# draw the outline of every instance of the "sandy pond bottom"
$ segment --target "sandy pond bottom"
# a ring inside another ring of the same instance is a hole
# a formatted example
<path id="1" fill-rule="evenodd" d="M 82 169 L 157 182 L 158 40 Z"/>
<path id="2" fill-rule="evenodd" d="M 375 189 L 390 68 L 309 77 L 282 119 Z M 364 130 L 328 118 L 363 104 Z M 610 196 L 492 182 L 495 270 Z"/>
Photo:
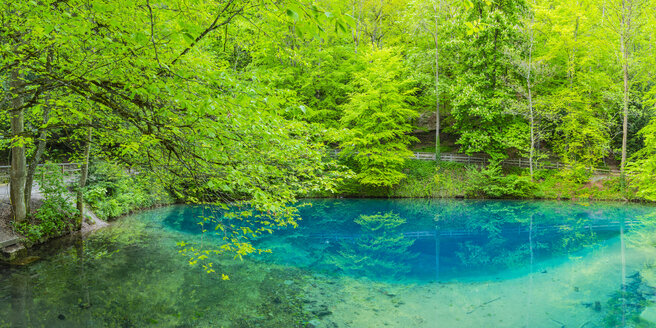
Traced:
<path id="1" fill-rule="evenodd" d="M 539 271 L 530 274 L 511 272 L 465 281 L 448 281 L 440 283 L 418 284 L 391 284 L 344 277 L 326 285 L 324 278 L 314 287 L 308 287 L 308 294 L 327 303 L 334 314 L 327 319 L 337 327 L 561 327 L 614 327 L 621 322 L 622 312 L 621 304 L 609 304 L 610 296 L 621 291 L 621 264 L 619 260 L 619 240 L 612 240 L 604 247 L 593 251 L 595 255 L 560 259 L 539 264 Z M 656 253 L 653 249 L 641 249 L 625 253 L 627 262 L 655 259 Z M 630 324 L 631 304 L 625 304 L 625 323 Z M 626 266 L 627 272 L 635 272 L 641 268 Z M 636 278 L 628 278 L 626 283 L 635 283 Z M 641 287 L 648 293 L 654 293 L 651 289 Z M 599 307 L 595 308 L 595 302 L 599 302 Z"/>
<path id="2" fill-rule="evenodd" d="M 356 200 L 315 200 L 312 207 L 303 207 L 301 227 L 256 240 L 256 245 L 274 252 L 240 261 L 229 258 L 212 259 L 214 269 L 231 277 L 225 282 L 219 274 L 206 274 L 201 265 L 189 266 L 188 258 L 178 253 L 180 241 L 205 246 L 219 243 L 215 238 L 198 232 L 198 216 L 207 210 L 183 206 L 159 209 L 125 218 L 83 240 L 67 241 L 61 246 L 50 245 L 39 251 L 40 260 L 24 266 L 0 266 L 0 327 L 395 327 L 654 327 L 639 316 L 656 301 L 654 290 L 655 234 L 652 222 L 654 207 L 622 204 L 586 204 L 543 202 L 496 202 Z"/>

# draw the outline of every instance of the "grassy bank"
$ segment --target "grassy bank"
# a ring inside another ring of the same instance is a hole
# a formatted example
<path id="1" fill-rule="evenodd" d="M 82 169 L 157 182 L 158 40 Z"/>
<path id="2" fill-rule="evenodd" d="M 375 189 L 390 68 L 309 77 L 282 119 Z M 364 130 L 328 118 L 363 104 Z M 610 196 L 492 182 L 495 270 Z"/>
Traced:
<path id="1" fill-rule="evenodd" d="M 532 181 L 528 169 L 495 167 L 483 168 L 474 165 L 446 162 L 437 163 L 429 161 L 408 160 L 403 170 L 407 177 L 397 185 L 390 188 L 379 188 L 362 185 L 353 179 L 345 181 L 339 188 L 337 195 L 347 197 L 387 197 L 410 198 L 502 198 L 525 199 L 560 199 L 583 200 L 639 200 L 630 187 L 623 191 L 622 182 L 618 176 L 594 176 L 584 170 L 536 170 Z M 332 196 L 326 194 L 317 196 Z"/>

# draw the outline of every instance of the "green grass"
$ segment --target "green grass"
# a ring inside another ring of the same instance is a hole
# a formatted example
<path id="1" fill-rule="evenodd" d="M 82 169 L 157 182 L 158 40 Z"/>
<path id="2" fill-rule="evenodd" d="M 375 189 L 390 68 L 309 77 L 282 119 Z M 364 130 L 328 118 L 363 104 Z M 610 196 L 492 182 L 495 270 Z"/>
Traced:
<path id="1" fill-rule="evenodd" d="M 583 200 L 638 200 L 633 189 L 624 191 L 618 177 L 607 177 L 591 183 L 589 174 L 568 170 L 538 170 L 534 172 L 534 179 L 531 181 L 528 169 L 514 168 L 494 169 L 482 169 L 478 166 L 447 162 L 436 163 L 432 161 L 408 160 L 402 171 L 406 174 L 406 178 L 392 188 L 374 188 L 362 185 L 354 180 L 347 181 L 340 186 L 337 195 L 347 197 L 381 197 L 404 198 L 502 198 L 525 199 L 560 199 Z M 323 194 L 314 196 L 335 196 Z"/>

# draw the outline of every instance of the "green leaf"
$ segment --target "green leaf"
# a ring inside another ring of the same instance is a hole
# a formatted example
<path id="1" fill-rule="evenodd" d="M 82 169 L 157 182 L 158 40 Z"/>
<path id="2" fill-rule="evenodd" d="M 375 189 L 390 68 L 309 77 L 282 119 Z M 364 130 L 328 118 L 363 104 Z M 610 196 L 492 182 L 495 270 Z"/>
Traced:
<path id="1" fill-rule="evenodd" d="M 298 13 L 297 12 L 290 9 L 287 9 L 286 12 L 287 15 L 295 21 L 298 21 L 300 18 Z"/>

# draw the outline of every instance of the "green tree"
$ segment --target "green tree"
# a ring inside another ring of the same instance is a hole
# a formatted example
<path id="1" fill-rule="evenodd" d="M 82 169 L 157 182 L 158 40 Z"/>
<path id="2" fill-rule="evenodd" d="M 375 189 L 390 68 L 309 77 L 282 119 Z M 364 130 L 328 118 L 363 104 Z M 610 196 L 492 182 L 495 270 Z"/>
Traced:
<path id="1" fill-rule="evenodd" d="M 514 26 L 520 24 L 521 15 L 526 5 L 523 1 L 497 1 L 490 3 L 482 1 L 472 1 L 472 6 L 457 19 L 461 25 L 454 27 L 452 41 L 448 42 L 448 53 L 457 56 L 458 62 L 451 73 L 455 78 L 449 89 L 452 107 L 451 112 L 453 123 L 449 130 L 460 135 L 457 142 L 465 153 L 485 152 L 497 159 L 506 158 L 510 150 L 525 147 L 528 133 L 519 134 L 515 132 L 528 130 L 524 120 L 508 111 L 509 105 L 514 96 L 509 86 L 513 79 L 512 68 L 508 54 L 512 52 L 518 42 L 518 34 Z"/>
<path id="2" fill-rule="evenodd" d="M 561 94 L 561 106 L 567 106 L 569 113 L 563 117 L 557 129 L 557 133 L 561 139 L 557 144 L 555 149 L 561 156 L 566 163 L 572 165 L 581 164 L 590 169 L 594 168 L 608 152 L 609 148 L 609 130 L 604 121 L 596 116 L 590 105 L 583 100 L 575 98 L 577 93 L 573 92 L 573 95 Z"/>
<path id="3" fill-rule="evenodd" d="M 608 8 L 610 13 L 607 23 L 610 31 L 614 32 L 618 39 L 620 55 L 619 65 L 621 66 L 622 88 L 622 129 L 621 160 L 620 167 L 623 175 L 627 159 L 627 148 L 629 124 L 629 109 L 632 85 L 632 78 L 636 75 L 632 71 L 636 65 L 633 56 L 636 48 L 640 49 L 641 34 L 639 28 L 646 23 L 644 21 L 645 16 L 643 12 L 651 9 L 646 7 L 648 0 L 619 0 L 609 2 L 604 4 L 604 9 Z"/>
<path id="4" fill-rule="evenodd" d="M 640 134 L 644 139 L 645 147 L 635 154 L 628 166 L 628 170 L 631 174 L 631 182 L 637 189 L 638 196 L 652 201 L 656 201 L 656 119 L 652 119 L 651 123 L 641 130 Z"/>
<path id="5" fill-rule="evenodd" d="M 23 197 L 26 161 L 22 150 L 34 146 L 33 130 L 26 134 L 22 129 L 23 114 L 30 118 L 35 105 L 43 103 L 45 91 L 66 95 L 56 102 L 46 124 L 38 125 L 51 129 L 65 129 L 67 135 L 77 135 L 82 145 L 90 143 L 89 127 L 93 127 L 93 140 L 101 158 L 123 163 L 160 180 L 181 200 L 252 208 L 248 220 L 262 226 L 295 224 L 293 204 L 299 194 L 332 187 L 331 162 L 324 159 L 323 144 L 318 138 L 319 130 L 305 122 L 288 119 L 285 112 L 294 99 L 287 99 L 287 94 L 272 89 L 256 74 L 245 77 L 225 67 L 215 53 L 219 31 L 236 21 L 247 22 L 250 15 L 259 14 L 264 18 L 285 17 L 284 22 L 296 22 L 295 14 L 307 19 L 298 24 L 318 26 L 311 18 L 320 15 L 330 17 L 315 7 L 291 8 L 291 2 L 271 7 L 259 2 L 240 1 L 194 2 L 171 0 L 160 4 L 149 1 L 74 1 L 64 3 L 57 1 L 4 1 L 0 3 L 3 23 L 0 32 L 0 73 L 11 86 L 4 88 L 6 98 L 13 100 L 13 107 L 3 106 L 3 112 L 13 123 L 14 153 L 18 161 L 12 165 L 12 188 L 18 188 L 13 206 L 17 221 L 25 216 Z M 228 251 L 246 252 L 252 249 L 239 231 L 224 223 L 230 233 Z M 78 157 L 86 160 L 85 147 L 80 146 Z M 57 142 L 67 140 L 58 134 L 50 134 Z"/>
<path id="6" fill-rule="evenodd" d="M 417 139 L 407 134 L 413 131 L 411 121 L 419 115 L 411 106 L 416 90 L 413 85 L 413 81 L 406 79 L 407 73 L 400 56 L 394 53 L 394 49 L 387 48 L 379 50 L 375 50 L 365 55 L 363 59 L 367 65 L 364 70 L 356 73 L 353 83 L 355 91 L 351 96 L 349 102 L 344 105 L 344 114 L 340 121 L 342 129 L 336 132 L 343 156 L 353 156 L 358 165 L 358 180 L 365 185 L 389 187 L 400 182 L 405 176 L 400 170 L 406 160 L 412 156 L 412 152 L 408 149 L 408 144 Z"/>

